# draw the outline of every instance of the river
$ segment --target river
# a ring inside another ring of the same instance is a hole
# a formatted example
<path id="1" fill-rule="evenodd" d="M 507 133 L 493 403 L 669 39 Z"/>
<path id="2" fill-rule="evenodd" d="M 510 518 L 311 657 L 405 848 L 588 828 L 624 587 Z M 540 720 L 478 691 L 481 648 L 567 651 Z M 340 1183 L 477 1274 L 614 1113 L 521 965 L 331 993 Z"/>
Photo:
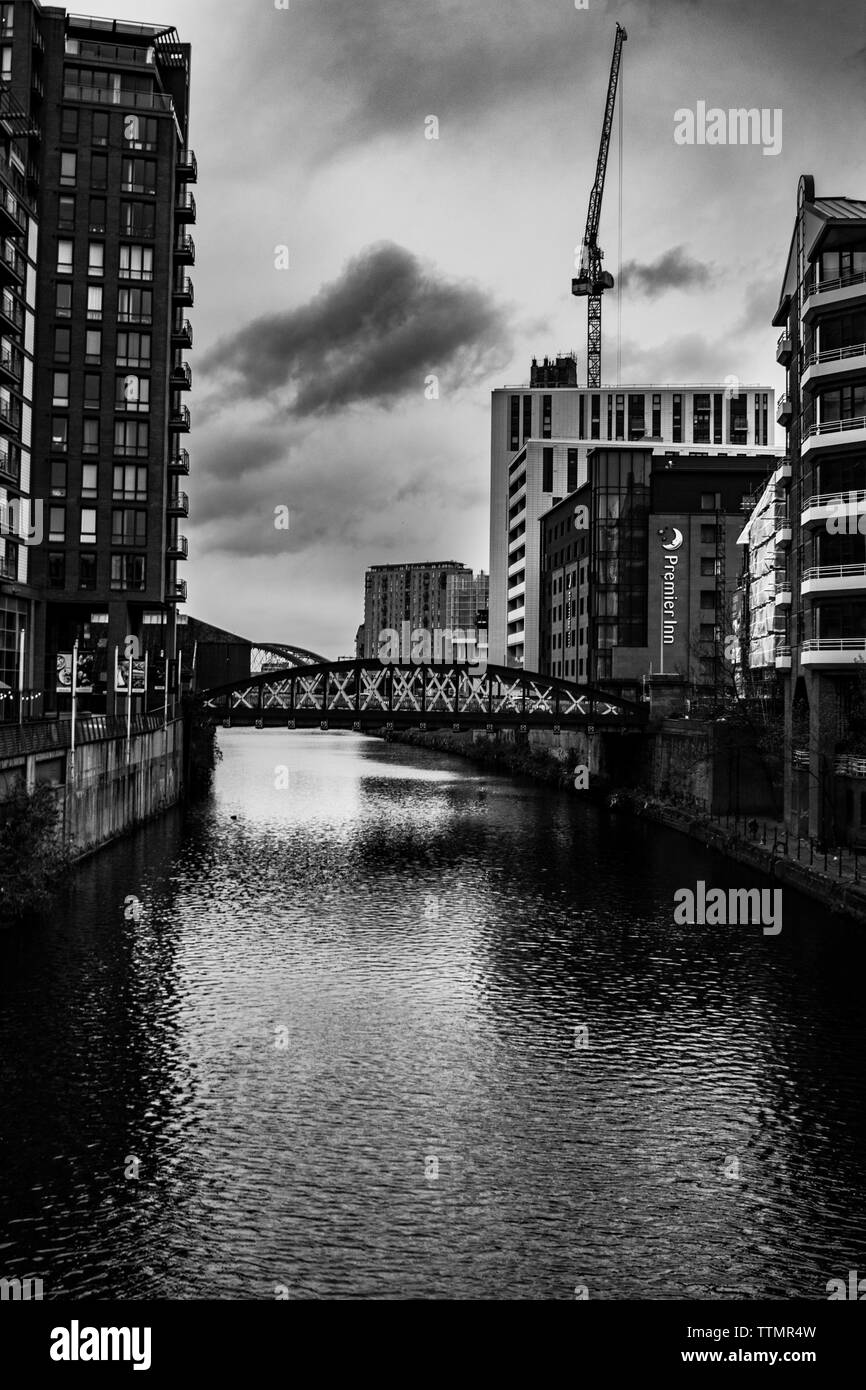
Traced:
<path id="1" fill-rule="evenodd" d="M 760 879 L 675 833 L 599 809 L 545 785 L 494 776 L 457 759 L 345 733 L 221 732 L 223 756 L 209 801 L 156 822 L 84 863 L 57 918 L 0 936 L 0 1276 L 42 1277 L 45 1298 L 448 1298 L 521 1299 L 826 1298 L 826 1281 L 866 1267 L 864 1197 L 864 931 L 785 889 L 783 929 L 674 925 L 673 894 L 686 885 L 753 887 Z"/>

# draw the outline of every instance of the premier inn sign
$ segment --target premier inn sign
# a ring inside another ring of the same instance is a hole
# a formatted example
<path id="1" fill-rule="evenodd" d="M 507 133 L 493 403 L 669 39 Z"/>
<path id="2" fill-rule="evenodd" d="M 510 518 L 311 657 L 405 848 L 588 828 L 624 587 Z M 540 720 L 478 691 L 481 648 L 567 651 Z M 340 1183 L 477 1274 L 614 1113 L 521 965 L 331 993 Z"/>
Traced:
<path id="1" fill-rule="evenodd" d="M 683 532 L 677 526 L 670 526 L 661 531 L 662 542 L 661 547 L 663 556 L 661 578 L 660 668 L 660 673 L 665 671 L 665 648 L 675 646 L 680 618 L 679 612 L 678 571 L 681 556 L 679 552 L 684 540 Z"/>

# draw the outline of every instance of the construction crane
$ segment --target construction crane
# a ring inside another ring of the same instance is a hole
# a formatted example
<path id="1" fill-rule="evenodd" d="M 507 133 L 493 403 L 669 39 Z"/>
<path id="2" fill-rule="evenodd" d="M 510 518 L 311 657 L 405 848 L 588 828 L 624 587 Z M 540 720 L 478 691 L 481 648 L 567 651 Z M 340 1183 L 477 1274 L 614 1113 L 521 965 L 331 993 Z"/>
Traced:
<path id="1" fill-rule="evenodd" d="M 617 24 L 595 180 L 591 191 L 579 273 L 572 281 L 572 294 L 588 298 L 587 369 L 587 386 L 598 387 L 601 383 L 601 297 L 604 291 L 613 287 L 615 278 L 603 268 L 603 252 L 597 243 L 607 162 L 615 105 L 623 41 L 627 39 L 626 29 Z"/>

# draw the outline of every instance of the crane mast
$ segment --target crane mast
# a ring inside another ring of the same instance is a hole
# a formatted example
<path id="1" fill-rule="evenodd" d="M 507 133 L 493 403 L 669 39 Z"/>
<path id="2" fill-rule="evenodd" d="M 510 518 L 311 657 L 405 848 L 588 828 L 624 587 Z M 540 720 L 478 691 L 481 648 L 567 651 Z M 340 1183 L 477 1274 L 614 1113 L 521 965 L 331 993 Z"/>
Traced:
<path id="1" fill-rule="evenodd" d="M 591 192 L 578 276 L 572 279 L 572 294 L 588 298 L 587 366 L 587 386 L 592 387 L 601 385 L 601 297 L 604 291 L 613 287 L 615 278 L 603 268 L 603 253 L 597 242 L 610 140 L 613 122 L 623 42 L 627 39 L 626 29 L 617 24 L 595 179 Z"/>

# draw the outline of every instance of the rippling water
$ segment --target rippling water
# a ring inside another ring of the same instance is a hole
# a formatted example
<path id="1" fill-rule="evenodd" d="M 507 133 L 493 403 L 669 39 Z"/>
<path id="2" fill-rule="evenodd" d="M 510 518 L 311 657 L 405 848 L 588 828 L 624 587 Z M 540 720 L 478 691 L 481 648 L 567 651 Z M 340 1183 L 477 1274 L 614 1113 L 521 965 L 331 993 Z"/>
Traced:
<path id="1" fill-rule="evenodd" d="M 213 800 L 184 817 L 177 813 L 92 859 L 81 869 L 61 919 L 0 937 L 0 1275 L 41 1276 L 47 1297 L 273 1298 L 279 1285 L 292 1297 L 571 1298 L 579 1285 L 594 1299 L 826 1296 L 826 1280 L 866 1266 L 864 1195 L 864 931 L 785 891 L 783 933 L 765 937 L 759 927 L 674 926 L 673 892 L 696 883 L 750 887 L 761 880 L 675 834 L 605 812 L 543 786 L 492 777 L 464 763 L 350 734 L 228 732 Z M 141 921 L 124 919 L 128 896 L 142 901 Z"/>

